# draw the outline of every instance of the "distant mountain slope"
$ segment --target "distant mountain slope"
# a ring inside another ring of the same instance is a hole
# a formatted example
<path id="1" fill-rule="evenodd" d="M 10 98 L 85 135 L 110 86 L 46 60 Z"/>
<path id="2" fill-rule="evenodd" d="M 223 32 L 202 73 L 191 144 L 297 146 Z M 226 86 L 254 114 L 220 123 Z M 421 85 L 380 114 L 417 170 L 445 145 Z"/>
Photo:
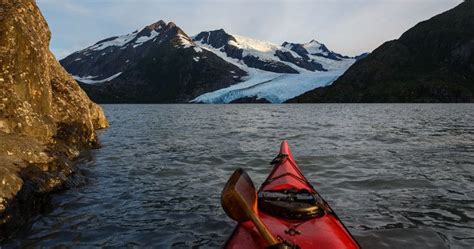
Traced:
<path id="1" fill-rule="evenodd" d="M 87 48 L 72 54 L 60 62 L 69 71 L 93 100 L 102 103 L 174 103 L 197 102 L 201 103 L 260 102 L 280 103 L 314 88 L 330 84 L 357 60 L 332 52 L 324 45 L 314 40 L 304 44 L 284 42 L 283 46 L 242 36 L 229 34 L 222 29 L 202 32 L 191 38 L 173 23 L 160 21 L 132 33 L 105 39 Z"/>
<path id="2" fill-rule="evenodd" d="M 365 58 L 357 62 L 351 67 L 336 81 L 332 85 L 310 91 L 296 98 L 289 100 L 289 102 L 474 102 L 474 0 L 468 0 L 450 10 L 418 24 L 406 32 L 397 40 L 386 42 Z"/>
<path id="3" fill-rule="evenodd" d="M 93 100 L 103 103 L 164 103 L 187 102 L 200 94 L 226 87 L 239 82 L 239 78 L 247 74 L 234 65 L 229 63 L 212 53 L 196 46 L 190 37 L 172 22 L 168 23 L 160 21 L 142 29 L 126 35 L 105 39 L 85 49 L 72 54 L 61 61 L 62 65 L 68 70 L 86 91 Z"/>

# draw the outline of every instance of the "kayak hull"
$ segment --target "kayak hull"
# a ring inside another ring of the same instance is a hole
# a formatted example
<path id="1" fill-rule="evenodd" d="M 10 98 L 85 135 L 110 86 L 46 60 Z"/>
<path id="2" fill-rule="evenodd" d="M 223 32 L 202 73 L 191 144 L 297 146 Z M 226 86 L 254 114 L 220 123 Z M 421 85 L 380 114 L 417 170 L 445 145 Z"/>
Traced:
<path id="1" fill-rule="evenodd" d="M 266 213 L 259 208 L 258 215 L 274 236 L 287 241 L 298 246 L 303 249 L 307 248 L 334 249 L 350 249 L 361 248 L 336 215 L 329 207 L 326 202 L 324 202 L 327 207 L 326 211 L 316 217 L 304 219 L 287 219 Z M 276 159 L 275 166 L 267 179 L 261 187 L 259 192 L 266 191 L 283 191 L 287 189 L 293 189 L 307 191 L 319 195 L 309 183 L 298 168 L 294 161 L 286 141 L 284 141 L 281 146 L 279 155 Z M 223 248 L 232 249 L 237 248 L 244 249 L 265 248 L 267 245 L 251 221 L 247 221 L 238 224 Z"/>

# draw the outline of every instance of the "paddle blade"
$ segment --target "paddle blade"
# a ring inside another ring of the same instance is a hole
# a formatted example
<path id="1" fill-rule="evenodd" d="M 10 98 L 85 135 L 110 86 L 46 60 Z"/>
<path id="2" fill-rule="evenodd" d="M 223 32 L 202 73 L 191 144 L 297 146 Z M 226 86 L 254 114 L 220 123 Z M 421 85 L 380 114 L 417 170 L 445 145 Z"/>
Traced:
<path id="1" fill-rule="evenodd" d="M 243 222 L 247 221 L 251 219 L 249 214 L 256 212 L 257 206 L 257 195 L 255 187 L 251 179 L 246 172 L 242 169 L 237 169 L 232 175 L 226 184 L 222 192 L 221 199 L 221 204 L 224 210 L 228 216 L 235 220 L 239 222 Z"/>

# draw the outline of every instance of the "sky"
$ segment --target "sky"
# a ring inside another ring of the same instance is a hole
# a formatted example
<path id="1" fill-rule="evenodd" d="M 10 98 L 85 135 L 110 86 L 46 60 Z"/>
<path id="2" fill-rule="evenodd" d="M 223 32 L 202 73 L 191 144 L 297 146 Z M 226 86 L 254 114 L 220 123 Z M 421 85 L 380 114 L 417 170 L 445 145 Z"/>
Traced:
<path id="1" fill-rule="evenodd" d="M 342 54 L 353 56 L 366 52 L 370 52 L 386 41 L 396 39 L 405 31 L 417 23 L 454 7 L 463 0 L 36 0 L 52 31 L 51 49 L 59 59 L 71 53 L 89 46 L 105 38 L 129 33 L 160 20 L 168 22 L 173 21 L 189 35 L 195 35 L 201 31 L 218 29 L 222 28 L 231 33 L 280 44 L 285 41 L 303 43 L 314 39 L 325 44 L 329 49 Z"/>

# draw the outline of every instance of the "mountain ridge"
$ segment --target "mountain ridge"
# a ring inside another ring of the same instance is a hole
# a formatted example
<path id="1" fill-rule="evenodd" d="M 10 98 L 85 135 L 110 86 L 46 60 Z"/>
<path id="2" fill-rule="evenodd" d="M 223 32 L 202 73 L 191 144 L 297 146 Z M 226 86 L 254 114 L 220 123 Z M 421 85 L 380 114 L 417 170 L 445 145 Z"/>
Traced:
<path id="1" fill-rule="evenodd" d="M 225 103 L 259 99 L 264 99 L 268 102 L 278 103 L 318 86 L 330 83 L 338 75 L 354 62 L 355 58 L 340 55 L 328 50 L 325 45 L 314 41 L 302 45 L 316 43 L 324 49 L 318 54 L 306 52 L 303 56 L 284 46 L 247 37 L 228 33 L 222 29 L 201 32 L 194 36 L 189 36 L 173 22 L 167 23 L 161 20 L 128 34 L 103 39 L 93 45 L 72 54 L 61 60 L 61 64 L 72 74 L 93 100 L 102 103 L 186 103 L 190 101 L 208 103 Z M 257 89 L 256 85 L 272 90 L 272 94 Z M 161 68 L 167 68 L 166 72 L 156 73 Z M 235 86 L 240 89 L 236 92 L 231 88 Z M 294 89 L 283 91 L 285 87 Z M 217 96 L 220 92 L 227 96 Z"/>

